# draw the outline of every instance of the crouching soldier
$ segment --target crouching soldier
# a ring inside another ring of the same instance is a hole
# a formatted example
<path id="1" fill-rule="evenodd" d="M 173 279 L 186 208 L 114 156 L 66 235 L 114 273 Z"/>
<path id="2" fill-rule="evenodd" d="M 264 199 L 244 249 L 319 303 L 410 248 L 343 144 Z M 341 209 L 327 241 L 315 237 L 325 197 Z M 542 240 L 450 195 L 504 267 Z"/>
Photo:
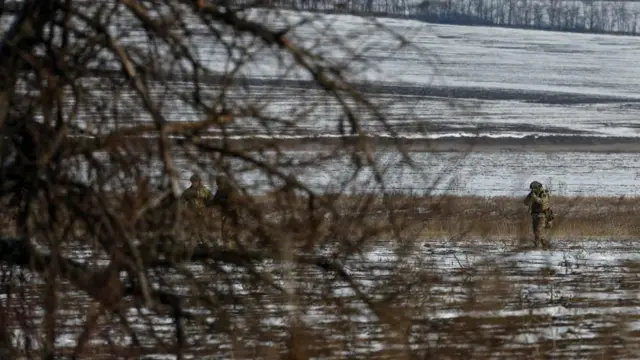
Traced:
<path id="1" fill-rule="evenodd" d="M 554 217 L 553 212 L 550 207 L 550 199 L 549 192 L 539 181 L 533 181 L 530 185 L 530 191 L 524 200 L 524 204 L 530 208 L 530 212 L 532 219 L 532 225 L 534 236 L 534 247 L 541 247 L 544 249 L 549 249 L 549 242 L 545 233 L 547 228 L 552 226 Z"/>

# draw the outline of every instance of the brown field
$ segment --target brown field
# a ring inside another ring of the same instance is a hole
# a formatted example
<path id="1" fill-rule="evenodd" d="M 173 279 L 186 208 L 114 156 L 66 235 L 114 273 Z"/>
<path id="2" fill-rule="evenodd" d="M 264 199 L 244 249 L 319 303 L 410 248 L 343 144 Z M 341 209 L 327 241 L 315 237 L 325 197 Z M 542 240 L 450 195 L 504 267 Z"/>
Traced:
<path id="1" fill-rule="evenodd" d="M 386 197 L 378 197 L 360 214 L 371 218 L 372 222 L 392 214 L 397 217 L 408 234 L 415 234 L 417 239 L 506 239 L 517 239 L 531 236 L 531 218 L 527 208 L 523 203 L 524 195 L 520 197 L 429 196 L 391 195 Z M 640 236 L 640 218 L 636 215 L 640 209 L 640 199 L 629 197 L 576 197 L 552 196 L 551 205 L 555 215 L 554 225 L 548 232 L 550 236 L 568 239 L 601 238 L 621 239 L 636 238 Z M 341 196 L 333 205 L 343 213 L 355 215 L 361 206 L 371 195 Z"/>
<path id="2" fill-rule="evenodd" d="M 392 202 L 395 208 L 407 213 L 407 217 L 417 220 L 414 225 L 422 229 L 421 235 L 426 238 L 457 238 L 463 236 L 474 238 L 517 238 L 531 235 L 531 220 L 527 208 L 523 203 L 524 196 L 519 198 L 507 197 L 467 197 L 449 196 L 425 198 L 398 196 Z M 568 239 L 599 238 L 635 238 L 640 236 L 640 219 L 637 215 L 640 208 L 639 198 L 589 197 L 571 197 L 553 196 L 551 206 L 555 214 L 554 226 L 548 230 L 550 236 Z"/>
<path id="3" fill-rule="evenodd" d="M 404 236 L 413 236 L 417 239 L 427 240 L 432 239 L 519 239 L 531 237 L 531 220 L 527 207 L 522 204 L 524 197 L 421 196 L 401 195 L 390 195 L 385 197 L 373 195 L 363 195 L 351 196 L 343 195 L 339 197 L 331 196 L 334 208 L 342 214 L 338 222 L 327 216 L 327 224 L 348 222 L 349 218 L 362 216 L 371 221 L 372 226 L 382 218 L 395 215 L 404 231 Z M 552 196 L 551 205 L 556 217 L 552 228 L 548 230 L 548 236 L 566 239 L 603 238 L 619 239 L 640 238 L 640 219 L 637 215 L 640 208 L 640 199 L 632 197 L 574 197 Z M 273 197 L 267 196 L 253 198 L 256 206 L 261 207 L 267 214 L 277 212 Z M 13 235 L 13 216 L 6 214 L 0 217 L 0 235 Z M 213 229 L 219 228 L 218 212 L 214 210 L 210 212 L 212 220 L 208 225 Z M 298 205 L 304 208 L 307 204 L 307 200 L 298 200 Z"/>

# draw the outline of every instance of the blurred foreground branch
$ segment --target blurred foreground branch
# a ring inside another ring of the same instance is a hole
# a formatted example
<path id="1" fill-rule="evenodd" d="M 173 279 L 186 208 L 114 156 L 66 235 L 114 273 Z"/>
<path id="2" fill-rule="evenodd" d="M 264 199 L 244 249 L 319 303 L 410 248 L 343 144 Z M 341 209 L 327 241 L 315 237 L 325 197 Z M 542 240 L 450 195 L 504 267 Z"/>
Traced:
<path id="1" fill-rule="evenodd" d="M 304 318 L 309 311 L 359 312 L 386 326 L 405 318 L 399 307 L 389 315 L 397 294 L 411 287 L 414 280 L 379 279 L 375 288 L 363 284 L 346 264 L 382 240 L 406 245 L 403 219 L 383 210 L 385 182 L 379 154 L 366 137 L 373 128 L 396 134 L 382 104 L 363 94 L 356 85 L 358 76 L 371 69 L 364 44 L 375 34 L 400 47 L 410 43 L 376 23 L 367 21 L 347 32 L 335 29 L 329 20 L 309 14 L 258 9 L 247 11 L 220 4 L 186 1 L 96 1 L 24 1 L 19 14 L 3 13 L 0 20 L 12 23 L 0 47 L 0 121 L 3 133 L 0 191 L 8 224 L 0 241 L 0 261 L 10 270 L 2 282 L 8 300 L 1 305 L 9 314 L 5 329 L 20 329 L 23 342 L 11 340 L 12 353 L 50 356 L 63 351 L 77 356 L 90 351 L 131 356 L 158 352 L 175 354 L 178 358 L 226 353 L 244 354 L 275 351 L 263 345 L 274 341 L 283 346 L 278 353 L 299 351 L 304 332 L 316 332 L 316 339 L 326 341 L 323 352 L 338 354 L 342 350 L 330 344 L 331 332 L 349 333 L 356 328 L 346 322 L 332 329 L 314 328 Z M 238 191 L 231 202 L 198 211 L 186 207 L 178 194 L 194 171 L 206 179 L 223 178 Z M 344 139 L 311 153 L 281 147 L 277 137 L 311 130 Z M 297 89 L 292 97 L 284 87 L 247 85 L 240 80 L 263 77 L 266 70 L 270 79 L 310 81 L 309 90 Z M 397 148 L 399 166 L 410 166 L 408 154 Z M 264 319 L 283 318 L 287 325 L 277 330 Z M 401 261 L 389 265 L 394 273 L 405 271 Z M 33 314 L 44 314 L 45 321 L 32 325 Z M 354 294 L 346 297 L 335 293 L 345 286 Z M 251 136 L 273 141 L 251 142 Z M 365 193 L 352 192 L 357 187 L 368 189 Z M 73 339 L 61 346 L 63 336 Z M 170 322 L 170 329 L 157 325 Z"/>

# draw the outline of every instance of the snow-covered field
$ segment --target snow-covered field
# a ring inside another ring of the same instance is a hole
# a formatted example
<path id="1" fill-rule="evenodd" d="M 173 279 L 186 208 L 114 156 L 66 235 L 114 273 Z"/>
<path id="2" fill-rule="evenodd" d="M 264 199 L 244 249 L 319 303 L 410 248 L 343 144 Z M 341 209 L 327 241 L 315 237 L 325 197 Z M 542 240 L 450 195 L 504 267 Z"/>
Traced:
<path id="1" fill-rule="evenodd" d="M 534 180 L 541 181 L 551 188 L 554 194 L 569 196 L 640 196 L 640 159 L 634 153 L 548 153 L 540 152 L 432 153 L 421 152 L 412 154 L 415 164 L 413 168 L 398 164 L 399 158 L 396 154 L 381 153 L 378 159 L 384 174 L 387 191 L 418 194 L 437 194 L 495 196 L 524 196 L 528 190 L 529 183 Z M 294 174 L 319 191 L 329 190 L 348 180 L 353 173 L 344 161 L 332 160 L 313 168 L 292 168 L 284 172 Z M 348 187 L 348 191 L 377 191 L 378 187 L 373 186 L 373 173 L 365 169 Z M 241 181 L 257 191 L 269 188 L 264 176 L 255 171 L 242 173 Z M 180 161 L 178 165 L 182 167 L 181 180 L 183 186 L 188 187 L 191 167 Z M 292 158 L 310 158 L 314 153 L 296 153 Z M 208 187 L 214 188 L 213 182 L 207 182 Z"/>
<path id="2" fill-rule="evenodd" d="M 331 53 L 337 47 L 330 39 L 337 36 L 351 37 L 343 48 L 363 54 L 363 59 L 374 64 L 376 69 L 359 72 L 355 79 L 370 81 L 365 89 L 377 100 L 389 105 L 386 115 L 397 131 L 408 138 L 471 135 L 518 138 L 527 135 L 562 135 L 566 136 L 639 137 L 640 84 L 635 60 L 640 56 L 640 38 L 604 35 L 576 34 L 526 30 L 438 25 L 395 19 L 376 19 L 382 24 L 412 41 L 414 45 L 404 48 L 393 47 L 394 39 L 368 20 L 348 15 L 327 15 L 281 12 L 280 18 L 264 17 L 261 22 L 279 27 L 307 16 L 317 20 L 292 30 L 292 38 L 304 42 L 319 36 L 321 23 L 333 25 L 322 34 L 326 40 L 314 45 L 333 58 L 345 52 Z M 549 183 L 556 192 L 565 195 L 638 195 L 640 180 L 637 175 L 640 164 L 633 154 L 599 153 L 497 153 L 416 153 L 417 169 L 405 169 L 393 166 L 388 171 L 389 190 L 424 193 L 428 192 L 483 195 L 521 195 L 529 181 L 536 179 Z M 274 56 L 280 52 L 270 47 L 255 50 L 242 71 L 256 81 L 245 89 L 230 91 L 227 96 L 240 107 L 254 105 L 265 114 L 291 119 L 301 119 L 293 125 L 273 125 L 275 134 L 328 136 L 337 131 L 338 106 L 315 90 L 303 89 L 304 83 L 283 82 L 276 86 L 274 77 L 296 79 L 297 74 L 279 70 Z M 319 187 L 330 186 L 344 171 L 339 162 L 318 170 L 296 173 Z M 227 64 L 226 53 L 203 39 L 198 53 L 212 70 L 224 71 Z M 166 100 L 163 112 L 172 120 L 195 120 L 195 114 L 177 103 L 175 98 L 154 92 L 154 96 Z M 261 131 L 258 122 L 241 122 L 234 130 L 246 135 L 255 135 Z M 133 45 L 142 35 L 128 27 L 123 33 L 123 43 Z M 196 165 L 179 159 L 184 185 Z M 124 111 L 120 114 L 130 121 L 140 120 L 140 112 Z M 368 130 L 377 136 L 387 131 L 379 124 L 369 124 Z M 258 175 L 249 173 L 242 180 L 251 184 L 259 183 Z M 84 109 L 87 119 L 99 119 L 97 110 Z M 187 92 L 191 89 L 183 83 L 175 83 Z M 209 83 L 208 92 L 216 92 L 216 87 Z M 96 81 L 95 92 L 101 91 L 100 82 Z M 445 96 L 447 89 L 453 91 L 450 99 Z M 263 12 L 253 11 L 254 18 Z"/>
<path id="3" fill-rule="evenodd" d="M 365 249 L 363 256 L 345 260 L 345 269 L 359 287 L 378 300 L 395 285 L 404 290 L 391 300 L 402 314 L 411 318 L 409 347 L 418 354 L 433 350 L 443 354 L 454 351 L 469 352 L 466 357 L 479 358 L 489 354 L 498 357 L 535 352 L 559 359 L 587 358 L 618 351 L 618 358 L 629 358 L 637 354 L 637 339 L 640 322 L 637 301 L 639 255 L 633 249 L 640 245 L 637 241 L 592 241 L 556 240 L 552 251 L 517 250 L 518 244 L 497 242 L 459 243 L 444 241 L 417 244 L 407 252 L 397 252 L 385 244 Z M 223 309 L 234 314 L 231 325 L 239 336 L 235 339 L 212 330 L 226 322 L 220 307 L 213 311 L 194 305 L 189 312 L 197 319 L 185 323 L 187 347 L 185 359 L 219 359 L 231 356 L 231 348 L 236 350 L 234 358 L 252 358 L 272 346 L 275 352 L 286 339 L 283 331 L 290 327 L 289 316 L 293 312 L 286 299 L 267 295 L 268 289 L 254 289 L 245 271 L 232 271 L 219 278 L 208 274 L 204 267 L 190 266 L 203 286 L 240 296 L 245 300 Z M 325 289 L 325 284 L 332 281 L 317 269 L 303 267 L 283 276 L 276 271 L 270 271 L 273 281 L 297 287 L 301 296 L 298 306 L 302 322 L 315 334 L 310 343 L 324 344 L 323 358 L 364 357 L 377 354 L 384 349 L 398 349 L 402 340 L 379 324 L 346 284 Z M 131 310 L 128 314 L 129 328 L 114 327 L 94 334 L 90 343 L 95 346 L 110 340 L 120 346 L 130 344 L 134 332 L 143 347 L 160 340 L 174 338 L 173 320 L 149 312 Z M 81 330 L 87 300 L 72 292 L 66 292 L 61 300 L 74 301 L 70 309 L 61 312 L 57 342 L 61 347 L 73 347 Z M 190 287 L 180 282 L 168 286 L 185 293 L 187 302 Z M 41 312 L 28 296 L 25 303 L 36 318 Z M 227 278 L 243 278 L 243 285 L 226 283 Z M 15 331 L 13 340 L 23 344 L 22 331 Z M 174 359 L 172 355 L 150 356 L 146 359 Z M 327 302 L 312 302 L 319 296 L 334 300 Z M 258 272 L 275 264 L 257 264 Z M 253 298 L 257 290 L 266 292 L 261 297 Z M 404 280 L 389 275 L 400 272 Z M 416 279 L 424 279 L 410 286 Z"/>
<path id="4" fill-rule="evenodd" d="M 595 95 L 614 95 L 640 99 L 640 87 L 636 80 L 639 74 L 635 60 L 640 54 L 640 39 L 632 37 L 580 34 L 497 28 L 429 24 L 417 21 L 379 18 L 374 21 L 349 15 L 323 15 L 282 11 L 277 15 L 265 15 L 264 11 L 256 10 L 248 13 L 250 18 L 280 28 L 295 24 L 305 17 L 317 20 L 294 28 L 290 33 L 292 38 L 309 45 L 335 59 L 342 59 L 347 49 L 366 55 L 375 68 L 361 72 L 360 79 L 384 83 L 407 83 L 419 86 L 435 85 L 523 90 L 537 90 L 543 92 L 562 92 Z M 284 75 L 279 67 L 269 63 L 269 56 L 257 58 L 254 62 L 266 65 L 247 68 L 246 76 L 298 78 L 296 73 Z M 223 71 L 225 63 L 219 56 L 224 54 L 214 47 L 202 46 L 200 50 L 201 58 L 209 60 L 212 68 Z M 397 49 L 398 40 L 381 29 L 378 23 L 411 41 L 411 46 Z M 345 46 L 339 46 L 331 41 L 338 36 L 354 36 Z M 272 49 L 265 49 L 259 54 L 270 54 Z M 321 32 L 327 24 L 332 25 L 325 33 Z M 327 38 L 316 43 L 321 33 Z"/>
<path id="5" fill-rule="evenodd" d="M 472 137 L 479 136 L 498 137 L 551 136 L 640 137 L 640 122 L 637 121 L 640 103 L 589 100 L 584 103 L 541 103 L 531 100 L 536 95 L 527 95 L 520 101 L 514 93 L 515 99 L 495 100 L 413 95 L 393 95 L 394 87 L 389 86 L 385 95 L 372 95 L 378 103 L 382 104 L 387 121 L 400 136 L 410 138 Z M 238 102 L 245 106 L 252 102 L 262 108 L 265 114 L 295 121 L 296 127 L 274 125 L 281 135 L 323 135 L 338 134 L 337 120 L 341 115 L 338 105 L 315 91 L 307 91 L 294 95 L 295 90 L 281 90 L 282 96 L 273 95 L 273 90 L 254 88 Z M 369 121 L 363 126 L 372 136 L 389 134 L 382 123 Z M 249 126 L 243 124 L 234 129 L 245 135 L 265 132 L 260 125 Z M 490 97 L 495 90 L 487 90 L 483 97 Z M 554 95 L 546 94 L 539 97 L 548 96 L 554 99 Z"/>
<path id="6" fill-rule="evenodd" d="M 526 192 L 531 181 L 537 180 L 549 185 L 555 195 L 580 196 L 640 196 L 639 162 L 636 154 L 598 153 L 563 153 L 521 152 L 477 153 L 473 152 L 466 154 L 443 153 L 439 154 L 413 154 L 417 165 L 415 170 L 404 169 L 399 171 L 392 168 L 388 171 L 388 178 L 391 189 L 396 188 L 402 192 L 416 192 L 447 193 L 459 195 L 499 196 L 521 196 Z"/>
<path id="7" fill-rule="evenodd" d="M 292 31 L 294 39 L 310 44 L 318 36 L 320 24 L 331 23 L 333 27 L 328 36 L 356 34 L 353 41 L 344 46 L 337 46 L 327 40 L 315 46 L 336 58 L 348 48 L 371 63 L 372 68 L 356 72 L 356 79 L 369 81 L 370 86 L 391 105 L 387 114 L 404 136 L 418 135 L 420 126 L 431 136 L 481 135 L 492 136 L 555 135 L 559 134 L 609 136 L 640 136 L 637 116 L 640 98 L 639 72 L 635 60 L 640 54 L 640 38 L 509 29 L 426 24 L 421 22 L 391 19 L 377 19 L 380 23 L 411 41 L 413 46 L 397 49 L 395 40 L 365 19 L 344 15 L 308 15 L 318 20 Z M 291 109 L 302 108 L 313 101 L 312 95 L 292 96 L 282 83 L 284 97 L 278 98 L 274 89 L 264 90 L 257 88 L 243 95 L 247 102 L 259 99 L 275 114 L 287 117 Z M 243 69 L 245 76 L 267 78 L 300 78 L 299 74 L 279 69 L 271 49 L 260 50 L 256 62 Z M 325 134 L 334 125 L 336 105 L 321 107 L 308 115 L 302 126 L 304 131 L 310 127 Z M 210 60 L 214 70 L 223 71 L 225 62 L 217 48 L 204 46 L 200 49 L 201 57 Z M 264 17 L 263 21 L 280 26 L 297 21 L 305 15 L 284 12 L 280 17 Z M 434 96 L 429 87 L 452 88 L 457 107 L 452 108 L 442 95 Z M 564 101 L 560 98 L 570 94 L 583 100 Z M 603 97 L 612 97 L 630 102 L 615 103 Z M 466 93 L 458 95 L 455 90 L 466 89 Z M 378 133 L 384 131 L 379 128 L 371 130 Z M 259 17 L 257 10 L 252 16 Z"/>
<path id="8" fill-rule="evenodd" d="M 381 151 L 376 157 L 386 191 L 420 195 L 435 194 L 488 196 L 525 196 L 531 181 L 537 180 L 546 184 L 555 195 L 572 196 L 640 196 L 640 160 L 635 153 L 575 152 L 546 153 L 542 152 L 434 152 L 418 152 L 412 154 L 413 166 L 402 163 L 399 154 Z M 294 176 L 312 189 L 321 192 L 334 192 L 341 189 L 348 192 L 378 192 L 383 189 L 375 182 L 374 174 L 370 168 L 362 169 L 354 179 L 354 166 L 347 158 L 330 156 L 323 160 L 319 158 L 320 152 L 304 151 L 281 152 L 277 159 L 273 154 L 256 159 L 279 167 L 283 174 Z M 192 161 L 178 155 L 174 162 L 177 167 L 181 191 L 189 186 L 189 179 L 194 170 L 202 173 L 205 185 L 215 190 L 215 181 L 211 170 L 214 164 L 203 158 Z M 264 171 L 258 170 L 252 164 L 236 161 L 236 180 L 245 185 L 250 192 L 262 193 L 274 190 L 273 176 L 270 181 Z M 152 183 L 161 178 L 162 165 L 156 161 L 140 165 L 141 170 L 148 174 Z M 84 162 L 74 166 L 72 171 L 83 181 L 94 181 L 93 176 L 88 176 Z M 116 189 L 123 185 L 118 181 Z"/>
<path id="9" fill-rule="evenodd" d="M 295 24 L 303 18 L 312 19 L 308 23 L 294 27 L 287 35 L 296 43 L 306 45 L 345 67 L 355 80 L 379 102 L 388 106 L 383 112 L 402 136 L 413 137 L 472 136 L 511 137 L 557 135 L 640 137 L 637 115 L 640 104 L 640 73 L 635 61 L 640 55 L 640 38 L 636 37 L 429 24 L 411 20 L 383 19 L 372 20 L 348 15 L 326 15 L 281 11 L 276 14 L 254 9 L 249 12 L 249 17 L 278 29 Z M 261 110 L 265 114 L 295 121 L 295 126 L 271 124 L 275 134 L 336 134 L 340 106 L 318 91 L 307 89 L 310 75 L 289 66 L 291 59 L 274 47 L 246 41 L 248 49 L 238 74 L 248 77 L 246 89 L 227 92 L 231 106 Z M 189 24 L 196 33 L 194 50 L 211 71 L 220 74 L 229 71 L 239 54 L 230 55 L 222 44 L 202 35 L 206 30 L 195 22 Z M 181 96 L 156 89 L 152 86 L 153 98 L 164 103 L 162 110 L 168 119 L 181 121 L 203 118 L 179 100 Z M 134 47 L 145 47 L 145 33 L 123 23 L 118 33 L 123 44 Z M 247 135 L 265 131 L 258 121 L 239 121 L 235 131 Z M 193 87 L 183 77 L 170 86 L 172 91 L 191 99 Z M 142 112 L 119 108 L 121 121 L 149 120 Z M 219 79 L 214 77 L 201 83 L 203 92 L 215 97 Z M 87 109 L 78 117 L 85 123 L 97 122 L 96 109 Z M 410 40 L 411 46 L 399 47 L 400 42 L 378 24 Z M 368 124 L 365 128 L 373 134 L 382 135 L 387 131 L 378 124 Z M 87 91 L 101 92 L 105 82 L 98 80 Z M 179 72 L 175 69 L 167 75 L 180 77 Z M 231 44 L 240 47 L 241 41 Z"/>

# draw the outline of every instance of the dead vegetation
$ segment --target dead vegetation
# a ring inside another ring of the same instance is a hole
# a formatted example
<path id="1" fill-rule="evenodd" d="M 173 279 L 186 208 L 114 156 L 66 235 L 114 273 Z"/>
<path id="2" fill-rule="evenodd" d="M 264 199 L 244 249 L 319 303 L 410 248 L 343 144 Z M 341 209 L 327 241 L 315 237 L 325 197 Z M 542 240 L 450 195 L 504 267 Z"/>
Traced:
<path id="1" fill-rule="evenodd" d="M 318 208 L 311 215 L 308 211 L 309 201 L 307 197 L 289 197 L 286 204 L 286 214 L 281 212 L 282 200 L 279 196 L 261 195 L 251 197 L 253 211 L 260 211 L 268 220 L 288 222 L 287 228 L 291 231 L 291 246 L 312 248 L 323 244 L 322 238 L 344 232 L 354 235 L 349 229 L 353 218 L 363 218 L 358 221 L 366 226 L 371 238 L 394 238 L 394 230 L 383 223 L 393 216 L 403 239 L 424 240 L 453 239 L 484 240 L 517 239 L 529 237 L 531 232 L 531 220 L 526 207 L 521 204 L 524 197 L 417 196 L 395 195 L 384 196 L 327 194 L 317 198 L 332 206 L 324 209 Z M 554 196 L 552 202 L 556 218 L 554 225 L 548 232 L 554 237 L 579 241 L 592 238 L 633 239 L 640 236 L 640 220 L 636 215 L 640 208 L 639 199 L 628 197 L 619 198 L 607 197 L 576 197 Z M 221 222 L 222 212 L 216 209 L 207 210 L 204 224 L 197 225 L 209 234 L 216 234 L 221 237 Z M 0 218 L 2 222 L 0 234 L 7 236 L 16 236 L 16 212 L 5 207 Z M 147 216 L 148 221 L 158 224 L 162 223 L 160 215 Z M 125 199 L 123 204 L 128 210 L 131 205 Z M 184 221 L 189 221 L 188 214 L 184 213 Z M 79 233 L 87 231 L 77 227 Z M 303 219 L 304 215 L 312 219 Z"/>
<path id="2" fill-rule="evenodd" d="M 418 229 L 420 237 L 431 238 L 509 239 L 531 236 L 531 221 L 527 207 L 523 205 L 524 193 L 522 197 L 477 197 L 455 196 L 408 197 L 399 195 L 385 202 L 398 213 L 403 213 L 405 217 L 413 219 L 411 229 Z M 640 235 L 640 221 L 636 215 L 640 207 L 637 197 L 578 197 L 552 196 L 552 207 L 556 217 L 553 227 L 547 231 L 553 237 L 577 240 L 588 238 L 633 239 Z"/>
<path id="3" fill-rule="evenodd" d="M 370 226 L 392 214 L 402 223 L 401 228 L 405 237 L 420 240 L 463 238 L 474 240 L 493 239 L 515 239 L 531 236 L 531 218 L 523 201 L 526 193 L 521 197 L 483 197 L 446 195 L 442 196 L 425 196 L 394 194 L 384 196 L 374 195 L 327 195 L 339 214 L 336 218 L 343 218 L 353 214 L 362 214 L 359 209 L 366 200 L 366 217 Z M 640 199 L 633 197 L 589 197 L 579 196 L 573 197 L 552 195 L 552 207 L 556 217 L 553 227 L 547 231 L 554 237 L 579 241 L 590 238 L 633 239 L 640 236 L 640 220 L 636 215 L 640 209 Z M 268 209 L 270 202 L 267 197 L 261 197 L 262 204 Z M 303 206 L 303 202 L 299 199 L 297 207 Z M 329 219 L 335 218 L 327 213 Z"/>

